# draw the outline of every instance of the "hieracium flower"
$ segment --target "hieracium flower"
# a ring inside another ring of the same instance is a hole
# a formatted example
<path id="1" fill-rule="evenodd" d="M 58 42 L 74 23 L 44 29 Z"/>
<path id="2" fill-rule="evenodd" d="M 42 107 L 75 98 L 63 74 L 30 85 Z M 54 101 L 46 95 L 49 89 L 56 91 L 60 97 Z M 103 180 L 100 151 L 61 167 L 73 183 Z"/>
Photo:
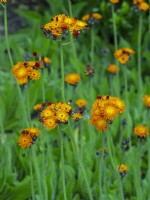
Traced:
<path id="1" fill-rule="evenodd" d="M 47 38 L 50 38 L 54 40 L 58 39 L 60 40 L 64 40 L 68 37 L 69 33 L 72 34 L 77 38 L 80 33 L 84 33 L 87 28 L 88 30 L 88 25 L 84 22 L 75 18 L 70 17 L 65 15 L 66 14 L 60 14 L 52 18 L 50 22 L 42 26 L 41 25 L 41 29 Z"/>
<path id="2" fill-rule="evenodd" d="M 143 139 L 149 134 L 148 127 L 147 126 L 139 125 L 135 127 L 134 130 L 134 135 L 135 133 L 137 137 L 141 139 Z"/>
<path id="3" fill-rule="evenodd" d="M 110 74 L 115 75 L 119 70 L 116 64 L 110 64 L 107 68 L 107 70 Z"/>
<path id="4" fill-rule="evenodd" d="M 148 107 L 149 109 L 150 107 L 150 95 L 144 95 L 143 100 L 144 105 Z"/>
<path id="5" fill-rule="evenodd" d="M 126 174 L 128 169 L 128 167 L 124 164 L 119 164 L 121 165 L 117 165 L 119 166 L 117 167 L 121 177 L 123 178 Z"/>
<path id="6" fill-rule="evenodd" d="M 78 108 L 82 108 L 86 106 L 87 105 L 87 101 L 83 99 L 79 99 L 75 102 Z"/>
<path id="7" fill-rule="evenodd" d="M 124 48 L 120 49 L 116 51 L 115 51 L 114 55 L 118 60 L 121 64 L 126 64 L 130 58 L 131 53 L 132 54 L 135 54 L 135 51 L 129 48 Z"/>
<path id="8" fill-rule="evenodd" d="M 80 75 L 76 73 L 71 73 L 67 75 L 65 79 L 66 82 L 71 85 L 75 87 L 77 86 L 77 84 L 81 79 Z"/>
<path id="9" fill-rule="evenodd" d="M 133 4 L 135 4 L 139 10 L 144 11 L 150 10 L 148 9 L 150 8 L 148 3 L 145 2 L 145 0 L 133 0 Z"/>
<path id="10" fill-rule="evenodd" d="M 118 114 L 124 112 L 125 108 L 125 105 L 123 101 L 117 97 L 107 96 L 98 96 L 98 97 L 94 103 L 91 111 L 92 115 L 90 119 L 90 123 L 94 125 L 97 129 L 101 131 L 105 131 L 106 130 L 107 122 L 112 120 L 118 116 Z"/>
<path id="11" fill-rule="evenodd" d="M 35 128 L 27 128 L 21 131 L 21 135 L 18 139 L 19 146 L 21 146 L 23 148 L 31 147 L 31 145 L 35 143 L 36 140 L 38 135 L 40 134 L 40 130 L 39 130 Z"/>
<path id="12" fill-rule="evenodd" d="M 41 76 L 39 71 L 37 70 L 40 69 L 44 69 L 44 67 L 48 67 L 51 62 L 52 61 L 48 58 L 43 56 L 39 57 L 38 56 L 36 52 L 33 52 L 33 53 L 35 60 L 36 61 L 31 61 L 19 62 L 13 66 L 12 70 L 12 74 L 14 75 L 16 79 L 20 86 L 21 85 L 27 84 L 30 79 L 33 80 L 38 80 L 40 77 Z"/>
<path id="13" fill-rule="evenodd" d="M 55 104 L 52 103 L 47 106 L 43 109 L 41 110 L 40 115 L 40 120 L 39 120 L 43 125 L 49 129 L 54 129 L 60 124 L 67 124 L 69 119 L 72 113 L 72 116 L 73 120 L 80 120 L 78 119 L 82 118 L 82 114 L 77 112 L 72 112 L 72 109 L 70 105 L 70 101 L 69 103 L 61 102 L 59 102 Z"/>
<path id="14" fill-rule="evenodd" d="M 87 22 L 89 25 L 93 25 L 99 22 L 99 20 L 103 17 L 98 13 L 89 13 L 91 14 L 87 14 L 82 17 L 82 20 Z"/>
<path id="15" fill-rule="evenodd" d="M 87 64 L 86 66 L 86 70 L 84 71 L 85 75 L 89 77 L 93 77 L 93 76 L 95 72 L 95 67 L 90 65 L 91 64 Z"/>
<path id="16" fill-rule="evenodd" d="M 116 4 L 119 3 L 119 0 L 109 0 L 112 4 Z"/>

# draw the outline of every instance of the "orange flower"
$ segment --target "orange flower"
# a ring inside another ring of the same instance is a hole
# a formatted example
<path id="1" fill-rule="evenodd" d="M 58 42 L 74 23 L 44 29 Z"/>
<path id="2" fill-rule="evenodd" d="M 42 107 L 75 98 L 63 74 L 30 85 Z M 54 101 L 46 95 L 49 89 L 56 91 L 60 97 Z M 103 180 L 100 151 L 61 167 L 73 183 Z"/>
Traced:
<path id="1" fill-rule="evenodd" d="M 150 107 L 150 95 L 145 95 L 143 98 L 143 102 L 149 109 Z"/>
<path id="2" fill-rule="evenodd" d="M 68 74 L 65 79 L 65 80 L 68 84 L 75 85 L 81 80 L 81 78 L 79 74 L 75 73 L 70 73 L 72 74 Z"/>
<path id="3" fill-rule="evenodd" d="M 107 71 L 111 74 L 115 74 L 114 75 L 118 72 L 118 68 L 115 64 L 111 64 L 107 67 Z"/>
<path id="4" fill-rule="evenodd" d="M 109 1 L 113 4 L 115 4 L 119 3 L 119 0 L 111 0 Z"/>
<path id="5" fill-rule="evenodd" d="M 32 137 L 30 135 L 26 134 L 22 134 L 18 139 L 19 146 L 23 147 L 21 148 L 26 148 L 31 146 L 32 144 Z"/>
<path id="6" fill-rule="evenodd" d="M 78 99 L 76 102 L 77 107 L 81 108 L 86 106 L 87 105 L 87 101 L 83 99 Z"/>
<path id="7" fill-rule="evenodd" d="M 134 128 L 134 133 L 139 137 L 144 137 L 148 135 L 149 134 L 148 127 L 141 125 L 139 125 Z"/>
<path id="8" fill-rule="evenodd" d="M 121 49 L 120 49 L 116 51 L 115 51 L 114 55 L 117 59 L 118 57 L 119 62 L 122 64 L 126 64 L 130 58 L 130 55 L 135 53 L 135 51 L 129 48 L 123 48 Z"/>

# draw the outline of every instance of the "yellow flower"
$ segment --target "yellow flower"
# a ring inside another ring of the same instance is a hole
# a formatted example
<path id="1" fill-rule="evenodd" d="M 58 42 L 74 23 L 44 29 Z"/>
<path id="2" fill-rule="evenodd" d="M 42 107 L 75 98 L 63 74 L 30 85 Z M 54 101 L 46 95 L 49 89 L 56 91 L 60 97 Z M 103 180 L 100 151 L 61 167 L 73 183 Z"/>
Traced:
<path id="1" fill-rule="evenodd" d="M 105 104 L 105 107 L 103 111 L 103 117 L 106 119 L 111 120 L 115 118 L 118 114 L 118 111 L 116 107 L 112 105 L 109 105 L 109 102 L 106 106 Z"/>
<path id="2" fill-rule="evenodd" d="M 150 95 L 144 95 L 143 100 L 144 105 L 146 105 L 149 109 L 150 107 Z"/>
<path id="3" fill-rule="evenodd" d="M 83 99 L 78 99 L 76 102 L 77 107 L 81 108 L 86 106 L 87 105 L 87 101 Z"/>
<path id="4" fill-rule="evenodd" d="M 110 97 L 110 100 L 113 105 L 117 108 L 119 113 L 123 113 L 124 112 L 126 107 L 123 101 L 120 99 L 116 97 Z"/>
<path id="5" fill-rule="evenodd" d="M 41 105 L 43 104 L 36 104 L 33 108 L 33 110 L 41 110 L 43 106 Z"/>
<path id="6" fill-rule="evenodd" d="M 122 165 L 118 165 L 118 167 L 117 167 L 120 173 L 123 173 L 127 171 L 128 169 L 128 167 L 124 164 L 120 164 Z"/>
<path id="7" fill-rule="evenodd" d="M 66 30 L 70 32 L 72 34 L 74 34 L 74 32 L 85 29 L 87 29 L 87 25 L 86 23 L 81 21 L 82 20 L 77 20 L 74 18 L 68 17 L 70 16 L 65 16 L 64 14 L 60 14 L 52 18 L 51 22 L 48 23 L 41 27 L 41 28 L 46 36 L 53 36 L 53 39 L 57 39 L 56 38 L 63 35 L 64 38 L 67 37 L 68 33 L 66 34 Z M 78 32 L 77 35 L 75 36 L 78 36 Z"/>
<path id="8" fill-rule="evenodd" d="M 78 120 L 82 118 L 83 116 L 79 113 L 74 113 L 73 115 L 73 119 L 76 120 Z"/>
<path id="9" fill-rule="evenodd" d="M 32 137 L 30 135 L 26 134 L 22 134 L 18 139 L 19 146 L 23 147 L 21 148 L 26 148 L 31 146 L 32 144 Z"/>
<path id="10" fill-rule="evenodd" d="M 143 3 L 140 3 L 138 7 L 139 9 L 140 10 L 145 11 L 149 10 L 149 5 L 145 2 L 141 2 Z"/>
<path id="11" fill-rule="evenodd" d="M 65 79 L 65 80 L 68 84 L 75 85 L 81 80 L 81 78 L 79 74 L 75 73 L 70 73 L 72 74 L 68 74 Z"/>
<path id="12" fill-rule="evenodd" d="M 113 4 L 119 3 L 119 0 L 111 0 L 109 1 Z"/>
<path id="13" fill-rule="evenodd" d="M 56 128 L 57 125 L 55 117 L 47 117 L 49 118 L 45 118 L 43 122 L 43 125 L 49 129 L 53 129 Z"/>
<path id="14" fill-rule="evenodd" d="M 8 1 L 6 0 L 0 0 L 0 2 L 5 3 Z"/>
<path id="15" fill-rule="evenodd" d="M 40 134 L 40 130 L 39 130 L 35 128 L 27 128 L 23 130 L 27 132 L 28 132 L 28 133 L 31 137 L 38 136 Z"/>
<path id="16" fill-rule="evenodd" d="M 139 125 L 134 128 L 134 133 L 139 137 L 144 137 L 148 135 L 149 134 L 148 127 L 141 125 Z"/>
<path id="17" fill-rule="evenodd" d="M 55 109 L 57 111 L 61 110 L 67 112 L 68 114 L 71 110 L 72 109 L 71 106 L 64 102 L 58 102 L 57 104 L 56 102 Z"/>
<path id="18" fill-rule="evenodd" d="M 93 13 L 92 16 L 94 19 L 98 20 L 102 18 L 102 16 L 98 13 Z"/>
<path id="19" fill-rule="evenodd" d="M 16 79 L 28 78 L 28 71 L 26 67 L 24 66 L 22 62 L 19 62 L 15 65 L 14 66 L 12 69 L 12 71 L 13 75 L 17 78 Z"/>
<path id="20" fill-rule="evenodd" d="M 111 64 L 107 67 L 107 71 L 111 74 L 116 74 L 118 72 L 118 68 L 115 64 Z"/>
<path id="21" fill-rule="evenodd" d="M 82 19 L 84 21 L 86 21 L 90 19 L 90 14 L 87 14 L 83 16 Z"/>
<path id="22" fill-rule="evenodd" d="M 139 4 L 144 2 L 144 0 L 133 0 L 133 4 Z"/>
<path id="23" fill-rule="evenodd" d="M 53 111 L 50 107 L 49 109 L 49 106 L 47 107 L 42 111 L 40 115 L 42 118 L 46 118 L 53 117 L 55 114 L 54 109 Z"/>
<path id="24" fill-rule="evenodd" d="M 104 131 L 106 130 L 106 119 L 102 118 L 98 118 L 95 123 L 96 124 L 94 124 L 97 129 L 103 132 Z"/>
<path id="25" fill-rule="evenodd" d="M 33 80 L 38 80 L 40 78 L 40 74 L 36 69 L 32 69 L 29 74 L 29 77 Z"/>
<path id="26" fill-rule="evenodd" d="M 69 117 L 68 113 L 64 111 L 60 110 L 56 112 L 56 119 L 61 122 L 67 122 Z"/>
<path id="27" fill-rule="evenodd" d="M 135 51 L 129 48 L 121 48 L 123 49 L 118 49 L 120 50 L 115 51 L 114 55 L 117 59 L 118 57 L 118 59 L 121 64 L 126 64 L 128 61 L 130 57 L 130 55 L 135 53 Z"/>

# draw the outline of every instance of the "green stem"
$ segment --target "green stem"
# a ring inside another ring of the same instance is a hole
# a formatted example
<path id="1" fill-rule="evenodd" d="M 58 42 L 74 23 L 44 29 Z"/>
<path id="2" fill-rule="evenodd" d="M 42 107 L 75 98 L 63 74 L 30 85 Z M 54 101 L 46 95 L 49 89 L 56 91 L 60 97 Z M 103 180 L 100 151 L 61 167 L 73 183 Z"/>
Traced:
<path id="1" fill-rule="evenodd" d="M 75 140 L 72 128 L 69 120 L 69 125 L 70 129 L 71 139 L 73 147 L 74 152 L 77 159 L 78 163 L 80 167 L 86 183 L 88 192 L 89 194 L 89 199 L 92 200 L 93 200 L 92 194 L 90 188 L 86 174 L 86 173 L 82 164 L 82 162 L 79 155 L 78 147 Z"/>
<path id="2" fill-rule="evenodd" d="M 104 150 L 105 144 L 104 146 L 105 142 L 105 139 L 104 134 L 106 133 L 102 133 L 102 152 L 99 163 L 99 184 L 100 198 L 98 199 L 102 200 L 103 198 L 102 193 L 103 195 L 103 187 L 102 180 L 102 176 L 104 173 L 104 158 L 105 160 L 104 155 Z"/>
<path id="3" fill-rule="evenodd" d="M 111 137 L 110 132 L 107 137 L 108 152 L 110 157 L 111 164 L 114 169 L 114 170 L 116 173 L 116 175 L 119 181 L 119 184 L 120 188 L 119 186 L 120 194 L 120 200 L 124 200 L 123 192 L 122 188 L 122 184 L 119 172 L 117 168 L 117 166 L 114 161 L 112 154 L 110 142 L 110 135 Z"/>
<path id="4" fill-rule="evenodd" d="M 123 71 L 124 77 L 124 82 L 125 92 L 125 96 L 126 106 L 128 109 L 128 89 L 127 76 L 127 66 L 123 66 L 124 73 Z"/>
<path id="5" fill-rule="evenodd" d="M 4 8 L 6 7 L 0 2 L 0 5 Z"/>
<path id="6" fill-rule="evenodd" d="M 63 133 L 62 130 L 61 132 L 59 128 L 60 139 L 61 147 L 61 166 L 62 180 L 63 192 L 64 196 L 64 200 L 67 200 L 66 188 L 65 179 L 65 171 L 64 156 L 63 141 Z"/>
<path id="7" fill-rule="evenodd" d="M 42 74 L 41 82 L 42 92 L 42 101 L 45 102 L 45 88 L 44 84 L 45 76 L 45 71 L 43 69 Z"/>
<path id="8" fill-rule="evenodd" d="M 114 40 L 115 48 L 115 52 L 118 48 L 117 35 L 117 29 L 115 21 L 116 13 L 115 15 L 114 5 L 112 5 L 112 14 L 113 26 Z"/>
<path id="9" fill-rule="evenodd" d="M 140 154 L 141 149 L 140 142 L 137 149 L 137 162 L 136 167 L 137 165 L 137 170 L 135 170 L 135 177 L 136 187 L 137 195 L 137 199 L 140 200 L 142 199 L 142 195 L 141 182 L 141 177 L 140 179 L 141 175 L 140 171 L 141 165 L 141 152 Z"/>
<path id="10" fill-rule="evenodd" d="M 7 7 L 5 4 L 4 9 L 4 23 L 5 33 L 5 37 L 7 49 L 9 59 L 11 67 L 13 66 L 13 62 L 10 50 L 9 42 L 8 37 L 8 30 L 7 15 Z"/>
<path id="11" fill-rule="evenodd" d="M 35 196 L 34 187 L 34 180 L 33 175 L 32 162 L 32 151 L 30 148 L 30 171 L 31 185 L 32 199 L 35 200 Z"/>
<path id="12" fill-rule="evenodd" d="M 79 69 L 80 68 L 76 67 L 78 64 L 77 51 L 76 53 L 75 41 L 73 40 L 73 36 L 71 33 L 70 38 L 71 43 L 74 56 L 75 60 L 74 64 L 75 63 L 75 68 L 79 74 Z M 69 0 L 68 1 L 69 13 L 70 17 L 73 17 L 72 10 L 71 1 Z"/>
<path id="13" fill-rule="evenodd" d="M 38 185 L 38 189 L 40 197 L 40 200 L 44 200 L 43 195 L 41 183 L 41 175 L 40 177 L 41 172 L 39 168 L 37 157 L 37 156 L 35 152 L 36 148 L 35 150 L 35 146 L 30 147 L 33 149 L 31 149 L 32 153 L 32 158 L 33 162 L 36 175 Z"/>
<path id="14" fill-rule="evenodd" d="M 113 28 L 114 42 L 115 47 L 115 51 L 118 50 L 118 46 L 117 35 L 117 29 L 115 21 L 116 14 L 114 9 L 114 5 L 112 5 L 112 14 Z M 119 98 L 120 96 L 120 85 L 119 74 L 119 70 L 116 75 L 116 88 L 117 86 L 116 94 Z M 116 58 L 116 63 L 117 67 L 119 64 Z"/>
<path id="15" fill-rule="evenodd" d="M 91 30 L 91 66 L 93 66 L 94 58 L 94 27 L 92 27 Z"/>
<path id="16" fill-rule="evenodd" d="M 141 68 L 141 45 L 142 31 L 142 13 L 140 13 L 139 19 L 139 23 L 138 38 L 138 78 L 139 92 L 141 92 L 142 87 L 142 83 Z"/>
<path id="17" fill-rule="evenodd" d="M 64 83 L 65 85 L 64 80 L 64 64 L 63 51 L 63 46 L 61 42 L 60 43 L 60 50 L 61 64 L 61 89 L 62 95 L 62 99 L 65 103 L 65 98 L 64 87 Z"/>

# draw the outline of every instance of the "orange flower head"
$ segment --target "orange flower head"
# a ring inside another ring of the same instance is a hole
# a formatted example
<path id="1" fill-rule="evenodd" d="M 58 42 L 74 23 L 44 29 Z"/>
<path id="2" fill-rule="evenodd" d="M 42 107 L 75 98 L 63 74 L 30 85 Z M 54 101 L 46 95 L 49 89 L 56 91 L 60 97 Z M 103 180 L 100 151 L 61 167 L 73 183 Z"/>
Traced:
<path id="1" fill-rule="evenodd" d="M 115 75 L 118 71 L 118 67 L 114 64 L 110 64 L 107 68 L 107 71 L 111 74 Z"/>
<path id="2" fill-rule="evenodd" d="M 65 79 L 66 82 L 71 85 L 77 85 L 77 84 L 81 79 L 80 75 L 76 73 L 70 73 L 72 74 L 68 74 Z"/>
<path id="3" fill-rule="evenodd" d="M 87 101 L 83 99 L 78 99 L 76 102 L 77 107 L 81 108 L 86 106 L 87 105 Z"/>
<path id="4" fill-rule="evenodd" d="M 22 134 L 18 139 L 19 146 L 23 147 L 21 148 L 26 148 L 31 146 L 32 144 L 32 137 L 28 134 Z"/>
<path id="5" fill-rule="evenodd" d="M 74 113 L 73 116 L 73 120 L 77 121 L 83 117 L 80 113 Z"/>
<path id="6" fill-rule="evenodd" d="M 139 125 L 134 128 L 134 133 L 139 137 L 145 137 L 149 134 L 148 127 L 141 125 Z"/>
<path id="7" fill-rule="evenodd" d="M 150 107 L 150 95 L 144 95 L 143 100 L 144 105 L 148 107 L 149 109 Z"/>
<path id="8" fill-rule="evenodd" d="M 128 169 L 128 167 L 124 164 L 120 164 L 122 165 L 118 165 L 118 167 L 117 167 L 120 173 L 125 173 Z"/>
<path id="9" fill-rule="evenodd" d="M 33 108 L 33 110 L 41 110 L 43 106 L 41 105 L 43 104 L 36 104 Z"/>
<path id="10" fill-rule="evenodd" d="M 55 129 L 57 125 L 55 117 L 47 117 L 49 118 L 45 118 L 43 124 L 43 125 L 49 129 Z"/>
<path id="11" fill-rule="evenodd" d="M 112 4 L 116 4 L 119 3 L 119 0 L 109 0 Z"/>
<path id="12" fill-rule="evenodd" d="M 140 9 L 138 10 L 145 11 L 149 10 L 150 6 L 145 2 L 141 2 L 143 3 L 140 3 L 138 7 Z"/>
<path id="13" fill-rule="evenodd" d="M 69 117 L 68 113 L 64 111 L 60 110 L 56 112 L 56 119 L 59 121 L 64 123 L 68 121 Z"/>

